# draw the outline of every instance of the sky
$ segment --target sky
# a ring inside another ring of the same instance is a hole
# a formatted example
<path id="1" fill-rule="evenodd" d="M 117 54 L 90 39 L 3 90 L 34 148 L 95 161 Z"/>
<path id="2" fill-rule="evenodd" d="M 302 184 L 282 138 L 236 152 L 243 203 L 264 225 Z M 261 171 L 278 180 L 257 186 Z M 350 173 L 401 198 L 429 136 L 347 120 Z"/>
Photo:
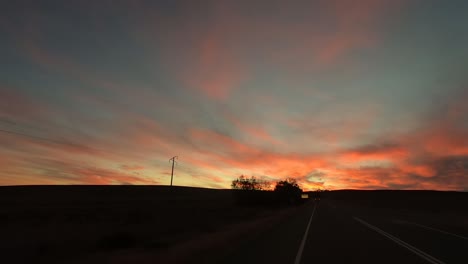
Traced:
<path id="1" fill-rule="evenodd" d="M 174 174 L 174 185 L 230 189 L 230 182 L 242 174 L 273 182 L 289 177 L 297 180 L 303 189 L 424 189 L 468 191 L 468 1 L 411 0 L 207 1 L 19 1 L 3 2 L 0 12 L 0 185 L 73 184 L 170 184 L 171 157 L 178 156 Z"/>

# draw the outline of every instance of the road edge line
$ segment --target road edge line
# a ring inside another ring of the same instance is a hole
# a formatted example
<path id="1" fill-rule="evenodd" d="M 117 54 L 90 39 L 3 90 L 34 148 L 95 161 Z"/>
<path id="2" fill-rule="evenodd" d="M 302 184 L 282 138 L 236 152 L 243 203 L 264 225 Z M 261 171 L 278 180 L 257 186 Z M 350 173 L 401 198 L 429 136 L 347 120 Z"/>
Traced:
<path id="1" fill-rule="evenodd" d="M 468 240 L 468 237 L 467 237 L 453 233 L 439 229 L 435 228 L 420 224 L 403 220 L 400 220 L 401 222 L 417 226 L 419 226 L 419 227 L 434 231 L 448 235 L 450 235 L 461 239 Z"/>
<path id="2" fill-rule="evenodd" d="M 401 246 L 404 247 L 417 255 L 431 263 L 436 264 L 445 264 L 444 262 L 424 252 L 394 236 L 372 225 L 357 217 L 354 217 L 354 219 L 362 224 L 367 227 L 386 237 Z"/>

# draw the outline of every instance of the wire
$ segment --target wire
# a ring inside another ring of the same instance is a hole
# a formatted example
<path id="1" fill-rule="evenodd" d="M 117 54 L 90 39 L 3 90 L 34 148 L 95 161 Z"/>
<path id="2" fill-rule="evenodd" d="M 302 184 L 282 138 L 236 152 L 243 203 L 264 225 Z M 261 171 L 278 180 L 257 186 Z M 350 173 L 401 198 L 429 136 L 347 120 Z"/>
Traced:
<path id="1" fill-rule="evenodd" d="M 67 144 L 66 142 L 62 142 L 56 141 L 49 139 L 35 136 L 23 133 L 6 130 L 0 129 L 0 132 L 11 134 L 18 135 L 26 137 L 44 141 L 57 144 Z"/>

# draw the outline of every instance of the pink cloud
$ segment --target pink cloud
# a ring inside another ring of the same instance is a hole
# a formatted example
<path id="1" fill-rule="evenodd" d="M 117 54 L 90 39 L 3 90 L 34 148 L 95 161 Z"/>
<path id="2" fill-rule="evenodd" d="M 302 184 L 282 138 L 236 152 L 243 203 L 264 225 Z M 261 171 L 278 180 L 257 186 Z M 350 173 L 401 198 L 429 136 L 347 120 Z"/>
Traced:
<path id="1" fill-rule="evenodd" d="M 227 99 L 232 89 L 236 88 L 240 83 L 244 77 L 239 65 L 229 53 L 229 52 L 215 32 L 210 35 L 206 36 L 200 41 L 199 54 L 199 60 L 197 65 L 194 65 L 188 81 L 189 83 L 202 91 L 211 98 L 222 100 Z"/>
<path id="2" fill-rule="evenodd" d="M 325 1 L 321 4 L 327 7 L 335 23 L 335 29 L 330 31 L 331 33 L 315 40 L 318 44 L 315 49 L 316 59 L 319 64 L 329 64 L 333 63 L 338 59 L 357 49 L 368 48 L 373 46 L 378 40 L 378 33 L 376 30 L 376 24 L 380 21 L 381 17 L 387 13 L 396 9 L 399 5 L 399 1 L 381 0 L 342 1 L 341 1 Z"/>
<path id="3" fill-rule="evenodd" d="M 244 121 L 230 114 L 224 114 L 225 118 L 230 121 L 241 134 L 248 138 L 250 138 L 264 142 L 267 142 L 272 144 L 277 145 L 281 144 L 281 142 L 274 138 L 264 127 L 259 124 L 251 124 Z"/>
<path id="4" fill-rule="evenodd" d="M 22 118 L 37 118 L 50 110 L 43 104 L 39 103 L 37 99 L 32 98 L 18 89 L 1 84 L 0 85 L 0 118 L 7 118 L 11 119 Z"/>

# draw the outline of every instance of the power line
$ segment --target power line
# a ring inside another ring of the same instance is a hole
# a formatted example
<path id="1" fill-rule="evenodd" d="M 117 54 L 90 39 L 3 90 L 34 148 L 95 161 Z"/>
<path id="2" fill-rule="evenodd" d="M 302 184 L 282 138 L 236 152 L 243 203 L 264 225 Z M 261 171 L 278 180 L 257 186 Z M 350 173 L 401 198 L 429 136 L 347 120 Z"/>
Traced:
<path id="1" fill-rule="evenodd" d="M 0 132 L 1 132 L 13 135 L 21 136 L 37 140 L 55 144 L 64 146 L 74 146 L 76 147 L 82 145 L 79 143 L 77 143 L 69 141 L 60 141 L 32 135 L 18 132 L 1 129 L 0 128 Z M 111 151 L 94 147 L 88 147 L 90 146 L 83 145 L 84 148 L 89 149 L 93 149 L 99 151 L 115 154 L 115 152 L 111 152 Z"/>
<path id="2" fill-rule="evenodd" d="M 66 142 L 62 141 L 62 142 L 32 135 L 31 135 L 24 133 L 19 132 L 0 129 L 0 132 L 13 135 L 21 136 L 33 139 L 47 142 L 60 145 L 67 145 L 74 144 L 70 142 Z M 178 156 L 175 156 L 168 160 L 173 162 L 172 163 L 171 178 L 170 186 L 174 185 L 173 184 L 174 167 L 176 162 L 176 159 L 178 159 Z M 96 150 L 103 151 L 115 154 L 116 153 L 108 151 L 96 148 L 95 147 Z"/>
<path id="3" fill-rule="evenodd" d="M 45 138 L 31 135 L 23 133 L 12 131 L 0 129 L 0 132 L 16 135 L 18 135 L 34 139 L 39 140 L 40 140 L 52 143 L 59 144 L 69 144 L 65 142 L 61 142 Z"/>

